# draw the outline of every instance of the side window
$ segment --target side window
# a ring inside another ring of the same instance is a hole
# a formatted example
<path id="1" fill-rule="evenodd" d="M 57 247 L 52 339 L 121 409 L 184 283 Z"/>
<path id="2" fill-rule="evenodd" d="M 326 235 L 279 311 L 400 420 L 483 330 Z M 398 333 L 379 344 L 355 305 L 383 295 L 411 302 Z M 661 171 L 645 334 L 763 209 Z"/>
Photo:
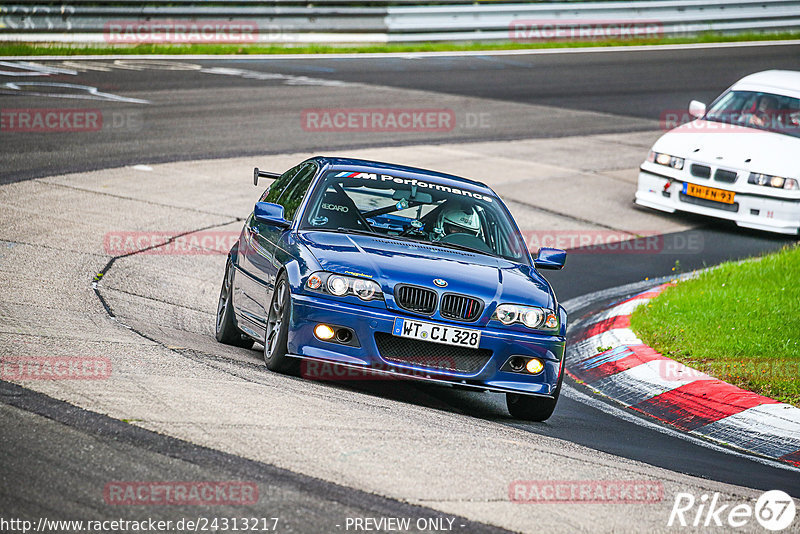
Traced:
<path id="1" fill-rule="evenodd" d="M 313 163 L 307 163 L 298 173 L 278 203 L 284 207 L 284 217 L 288 220 L 292 220 L 306 193 L 317 170 L 317 165 Z"/>
<path id="2" fill-rule="evenodd" d="M 297 173 L 303 166 L 302 164 L 288 170 L 275 180 L 262 195 L 259 202 L 264 202 L 277 203 L 281 195 Z"/>

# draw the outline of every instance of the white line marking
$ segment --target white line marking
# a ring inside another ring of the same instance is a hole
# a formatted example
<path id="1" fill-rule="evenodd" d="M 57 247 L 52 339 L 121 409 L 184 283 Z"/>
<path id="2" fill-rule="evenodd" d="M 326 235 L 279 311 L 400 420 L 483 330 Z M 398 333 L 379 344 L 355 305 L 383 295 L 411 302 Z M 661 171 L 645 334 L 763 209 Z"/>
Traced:
<path id="1" fill-rule="evenodd" d="M 12 71 L 8 71 L 0 70 L 0 75 L 4 75 L 17 77 L 22 76 L 47 76 L 54 74 L 77 75 L 77 71 L 73 70 L 43 65 L 25 61 L 16 62 L 0 61 L 0 66 L 9 67 L 26 70 Z"/>
<path id="2" fill-rule="evenodd" d="M 120 96 L 109 93 L 100 92 L 98 88 L 90 86 L 64 83 L 44 82 L 9 82 L 0 85 L 0 89 L 4 88 L 11 91 L 0 91 L 1 94 L 20 96 L 39 96 L 53 98 L 99 100 L 143 104 L 150 104 L 149 100 L 138 99 Z M 23 90 L 23 87 L 33 87 L 75 89 L 79 93 L 47 93 Z M 80 94 L 81 90 L 84 94 Z"/>

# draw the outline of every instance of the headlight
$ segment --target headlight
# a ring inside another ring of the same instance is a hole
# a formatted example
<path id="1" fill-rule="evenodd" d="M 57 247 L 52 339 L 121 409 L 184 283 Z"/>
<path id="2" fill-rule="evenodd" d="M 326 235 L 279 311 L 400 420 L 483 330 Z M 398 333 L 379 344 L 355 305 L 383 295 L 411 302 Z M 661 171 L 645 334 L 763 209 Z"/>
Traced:
<path id="1" fill-rule="evenodd" d="M 681 158 L 663 153 L 659 153 L 651 150 L 648 155 L 648 161 L 657 163 L 661 165 L 671 167 L 682 171 L 684 164 L 684 158 Z"/>
<path id="2" fill-rule="evenodd" d="M 543 310 L 539 308 L 529 308 L 521 314 L 522 323 L 526 326 L 530 328 L 537 328 L 542 322 L 544 314 Z"/>
<path id="3" fill-rule="evenodd" d="M 330 294 L 339 297 L 353 295 L 364 301 L 383 299 L 383 294 L 379 285 L 374 281 L 369 279 L 353 277 L 323 272 L 317 272 L 308 277 L 306 284 L 306 288 L 313 291 L 322 292 Z"/>
<path id="4" fill-rule="evenodd" d="M 338 296 L 342 296 L 347 293 L 349 288 L 349 284 L 347 280 L 343 277 L 334 275 L 329 277 L 327 283 L 327 287 L 330 292 L 334 295 Z"/>
<path id="5" fill-rule="evenodd" d="M 518 310 L 516 306 L 506 305 L 501 305 L 496 308 L 495 314 L 495 318 L 504 324 L 508 325 L 512 324 L 517 321 L 519 314 Z"/>
<path id="6" fill-rule="evenodd" d="M 748 180 L 748 183 L 756 185 L 792 190 L 796 190 L 800 189 L 798 186 L 798 181 L 794 179 L 757 173 L 750 173 Z"/>
<path id="7" fill-rule="evenodd" d="M 376 283 L 370 280 L 360 279 L 353 280 L 352 288 L 354 293 L 363 300 L 368 300 L 372 299 L 375 293 L 380 290 Z"/>
<path id="8" fill-rule="evenodd" d="M 550 310 L 544 309 L 537 307 L 532 307 L 507 304 L 501 304 L 496 309 L 494 313 L 493 318 L 506 325 L 510 325 L 518 322 L 532 329 L 554 329 L 558 327 L 558 317 Z"/>

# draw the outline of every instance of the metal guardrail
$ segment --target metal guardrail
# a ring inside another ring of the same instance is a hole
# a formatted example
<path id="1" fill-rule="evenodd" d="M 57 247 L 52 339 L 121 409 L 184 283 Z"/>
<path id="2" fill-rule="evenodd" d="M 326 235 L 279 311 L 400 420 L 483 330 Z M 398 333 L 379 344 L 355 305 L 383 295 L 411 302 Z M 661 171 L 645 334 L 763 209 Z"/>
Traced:
<path id="1" fill-rule="evenodd" d="M 219 23 L 251 25 L 252 41 L 276 44 L 364 42 L 477 41 L 543 41 L 563 38 L 612 37 L 629 38 L 634 30 L 645 36 L 689 36 L 709 31 L 722 33 L 800 31 L 800 0 L 732 0 L 722 3 L 705 0 L 655 0 L 540 3 L 488 2 L 472 4 L 451 4 L 460 0 L 441 0 L 435 5 L 418 5 L 418 0 L 376 0 L 367 2 L 280 0 L 122 0 L 111 2 L 72 0 L 65 4 L 17 0 L 16 4 L 0 6 L 0 41 L 108 42 L 109 22 L 124 22 L 154 26 L 191 22 L 199 25 Z"/>
<path id="2" fill-rule="evenodd" d="M 579 37 L 582 25 L 601 36 L 604 32 L 613 37 L 615 23 L 621 27 L 627 24 L 642 35 L 663 36 L 692 36 L 703 32 L 736 33 L 748 31 L 788 31 L 800 29 L 800 1 L 774 0 L 734 0 L 723 3 L 700 0 L 662 0 L 645 2 L 600 2 L 580 4 L 543 4 L 478 6 L 444 7 L 394 7 L 389 9 L 387 24 L 393 41 L 415 40 L 426 34 L 429 40 L 497 40 L 508 39 L 524 41 L 543 40 L 558 30 L 567 36 Z"/>

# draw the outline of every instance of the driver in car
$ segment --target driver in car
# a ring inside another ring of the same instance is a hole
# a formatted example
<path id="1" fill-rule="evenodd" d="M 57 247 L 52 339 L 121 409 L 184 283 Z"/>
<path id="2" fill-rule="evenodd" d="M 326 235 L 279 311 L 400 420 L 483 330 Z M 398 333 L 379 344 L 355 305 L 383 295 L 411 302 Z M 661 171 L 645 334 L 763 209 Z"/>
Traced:
<path id="1" fill-rule="evenodd" d="M 452 204 L 452 202 L 444 206 L 437 218 L 436 224 L 434 228 L 434 240 L 438 241 L 448 236 L 455 234 L 466 234 L 476 238 L 480 238 L 480 221 L 478 215 L 472 207 L 459 204 Z"/>
<path id="2" fill-rule="evenodd" d="M 753 112 L 748 119 L 749 124 L 752 125 L 762 127 L 769 127 L 773 116 L 776 113 L 778 105 L 777 99 L 769 95 L 762 95 L 758 103 L 757 109 Z"/>

